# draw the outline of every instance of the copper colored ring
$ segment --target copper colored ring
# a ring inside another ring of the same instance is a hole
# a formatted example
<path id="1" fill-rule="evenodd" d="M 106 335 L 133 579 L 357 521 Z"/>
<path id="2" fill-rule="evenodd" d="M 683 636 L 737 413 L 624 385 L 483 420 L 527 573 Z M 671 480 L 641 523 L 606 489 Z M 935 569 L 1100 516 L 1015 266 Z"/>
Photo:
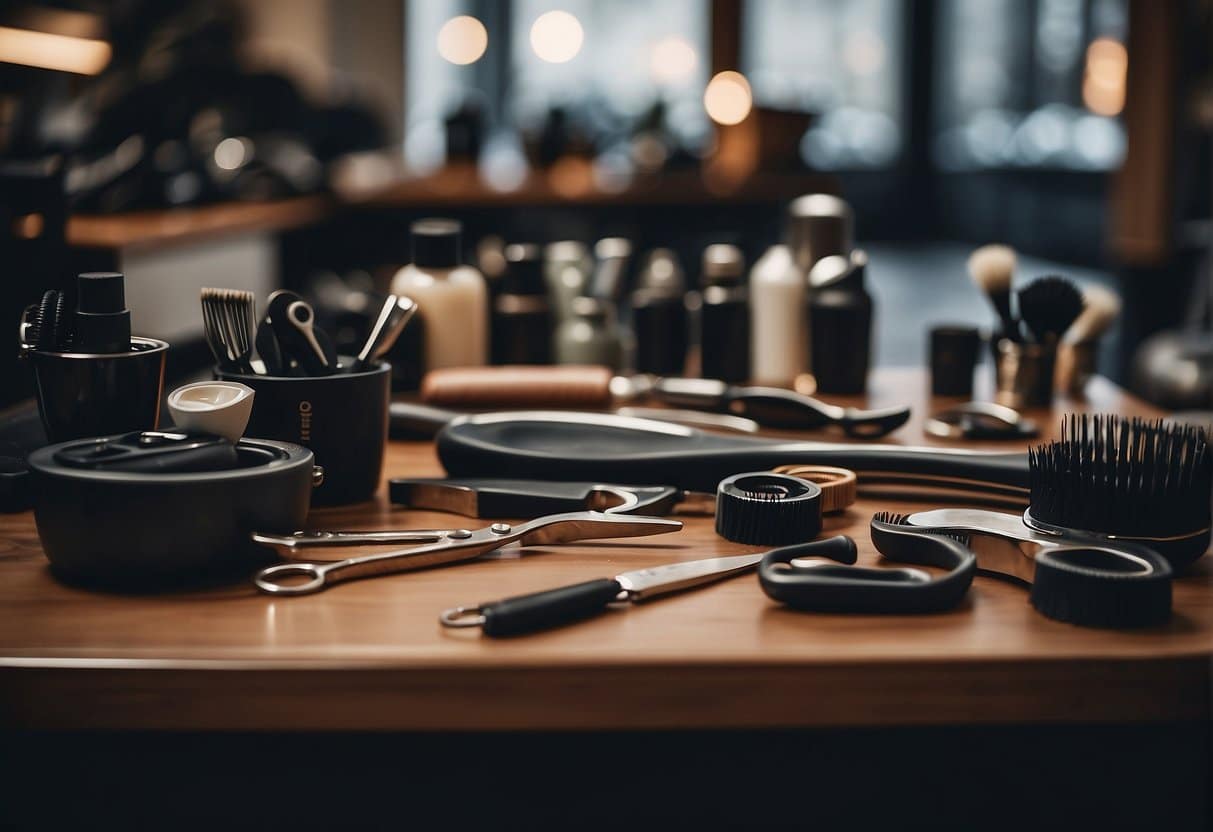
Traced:
<path id="1" fill-rule="evenodd" d="M 817 465 L 792 465 L 778 466 L 772 470 L 777 473 L 798 478 L 817 484 L 822 489 L 822 513 L 842 512 L 857 500 L 857 477 L 855 472 L 845 468 Z"/>

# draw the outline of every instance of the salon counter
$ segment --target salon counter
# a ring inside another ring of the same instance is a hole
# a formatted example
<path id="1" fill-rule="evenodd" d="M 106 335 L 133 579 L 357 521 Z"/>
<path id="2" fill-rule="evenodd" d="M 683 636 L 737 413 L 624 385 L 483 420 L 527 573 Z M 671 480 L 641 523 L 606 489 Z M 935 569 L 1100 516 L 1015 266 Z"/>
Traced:
<path id="1" fill-rule="evenodd" d="M 1208 720 L 1213 652 L 1213 586 L 1208 556 L 1174 585 L 1174 616 L 1166 627 L 1129 632 L 1083 629 L 1046 619 L 1033 610 L 1022 587 L 978 577 L 963 608 L 946 614 L 916 617 L 803 614 L 768 601 L 750 574 L 646 605 L 634 605 L 564 629 L 512 640 L 487 640 L 475 630 L 444 631 L 436 617 L 444 609 L 599 577 L 645 566 L 755 550 L 717 538 L 710 517 L 686 516 L 682 533 L 661 537 L 530 549 L 498 559 L 345 584 L 314 596 L 277 599 L 258 594 L 250 584 L 164 595 L 103 594 L 61 585 L 49 573 L 30 513 L 0 516 L 0 728 L 9 730 L 320 731 L 733 728 L 1029 723 L 1158 723 Z M 440 527 L 484 522 L 392 508 L 383 493 L 375 503 L 313 512 L 311 523 L 324 528 Z M 872 405 L 913 401 L 916 418 L 893 437 L 902 443 L 923 443 L 922 418 L 932 408 L 923 371 L 885 370 L 874 373 Z M 866 527 L 875 510 L 915 511 L 930 505 L 863 498 L 841 517 L 826 518 L 825 533 L 853 535 L 863 564 L 877 561 Z M 1064 410 L 1087 409 L 1153 417 L 1159 413 L 1101 379 L 1095 379 L 1087 403 L 1059 403 L 1057 415 L 1035 414 L 1051 432 Z M 432 444 L 394 442 L 389 449 L 387 476 L 440 476 Z"/>

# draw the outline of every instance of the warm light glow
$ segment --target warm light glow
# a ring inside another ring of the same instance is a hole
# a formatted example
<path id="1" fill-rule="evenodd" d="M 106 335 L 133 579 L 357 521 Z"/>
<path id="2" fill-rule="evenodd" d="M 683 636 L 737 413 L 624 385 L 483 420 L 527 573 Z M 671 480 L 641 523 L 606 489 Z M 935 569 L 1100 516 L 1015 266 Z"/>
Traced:
<path id="1" fill-rule="evenodd" d="M 594 186 L 594 171 L 590 161 L 576 156 L 565 156 L 556 160 L 550 167 L 547 174 L 549 185 L 556 194 L 568 200 L 583 197 L 591 192 Z"/>
<path id="2" fill-rule="evenodd" d="M 682 83 L 690 80 L 698 63 L 697 53 L 690 43 L 684 39 L 676 36 L 669 36 L 656 42 L 651 53 L 650 66 L 653 78 L 659 83 L 672 84 Z"/>
<path id="3" fill-rule="evenodd" d="M 542 14 L 535 20 L 530 32 L 530 42 L 533 50 L 540 59 L 550 63 L 564 63 L 573 59 L 580 51 L 584 38 L 582 26 L 575 16 L 565 11 L 557 10 Z"/>
<path id="4" fill-rule="evenodd" d="M 449 19 L 438 32 L 437 41 L 438 53 L 448 62 L 458 65 L 466 65 L 474 63 L 484 55 L 488 44 L 488 33 L 481 21 L 472 16 L 462 15 Z"/>
<path id="5" fill-rule="evenodd" d="M 244 165 L 248 159 L 251 142 L 245 139 L 234 137 L 228 137 L 219 142 L 214 149 L 213 156 L 216 166 L 223 170 L 232 171 Z"/>
<path id="6" fill-rule="evenodd" d="M 112 51 L 110 45 L 104 41 L 0 26 L 0 62 L 96 76 L 110 61 Z"/>
<path id="7" fill-rule="evenodd" d="M 16 237 L 29 240 L 35 239 L 41 236 L 45 227 L 45 223 L 43 215 L 39 213 L 29 213 L 15 218 L 13 222 L 13 232 Z"/>
<path id="8" fill-rule="evenodd" d="M 1082 91 L 1083 101 L 1087 108 L 1098 115 L 1115 116 L 1124 109 L 1128 55 L 1124 44 L 1110 38 L 1098 38 L 1088 45 Z"/>
<path id="9" fill-rule="evenodd" d="M 704 93 L 704 106 L 709 117 L 714 121 L 723 125 L 735 125 L 743 121 L 752 109 L 752 97 L 750 85 L 742 74 L 734 71 L 725 71 L 713 76 Z"/>

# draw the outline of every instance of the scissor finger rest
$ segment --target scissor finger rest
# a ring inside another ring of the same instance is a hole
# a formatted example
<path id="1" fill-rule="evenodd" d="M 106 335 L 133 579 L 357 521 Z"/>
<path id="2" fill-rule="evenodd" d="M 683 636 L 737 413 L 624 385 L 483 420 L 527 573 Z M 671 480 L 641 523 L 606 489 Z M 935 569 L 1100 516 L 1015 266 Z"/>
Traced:
<path id="1" fill-rule="evenodd" d="M 302 562 L 277 565 L 261 570 L 254 578 L 255 585 L 262 591 L 269 594 L 288 595 L 301 595 L 317 592 L 325 588 L 326 565 Z M 284 583 L 285 580 L 297 577 L 308 578 L 304 583 Z"/>

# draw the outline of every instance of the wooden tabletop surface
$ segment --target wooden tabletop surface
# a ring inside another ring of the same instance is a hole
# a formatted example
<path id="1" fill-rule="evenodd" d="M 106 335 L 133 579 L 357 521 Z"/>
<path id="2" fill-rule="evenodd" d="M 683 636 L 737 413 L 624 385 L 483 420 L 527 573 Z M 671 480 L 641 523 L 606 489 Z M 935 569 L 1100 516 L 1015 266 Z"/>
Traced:
<path id="1" fill-rule="evenodd" d="M 135 596 L 91 592 L 58 584 L 46 567 L 30 513 L 0 517 L 0 726 L 81 729 L 259 730 L 580 729 L 867 725 L 957 723 L 1158 721 L 1209 718 L 1213 647 L 1213 585 L 1208 557 L 1174 584 L 1174 615 L 1168 626 L 1128 632 L 1085 629 L 1049 620 L 1034 612 L 1022 588 L 979 576 L 962 609 L 919 617 L 810 614 L 783 609 L 762 594 L 752 573 L 645 605 L 627 606 L 571 627 L 512 640 L 486 640 L 474 630 L 446 631 L 436 621 L 440 610 L 670 562 L 755 551 L 715 536 L 711 518 L 686 516 L 684 531 L 661 537 L 530 549 L 507 557 L 339 585 L 318 595 L 280 599 L 259 595 L 247 584 L 196 592 Z M 391 508 L 382 493 L 375 503 L 313 512 L 314 528 L 451 527 L 477 523 L 450 515 Z M 893 438 L 922 444 L 921 417 L 930 409 L 923 372 L 888 370 L 873 374 L 871 403 L 915 402 L 915 419 Z M 927 503 L 861 500 L 843 516 L 826 519 L 825 533 L 850 533 L 859 545 L 861 564 L 878 561 L 866 529 L 874 510 L 925 510 Z M 1157 412 L 1098 378 L 1088 387 L 1089 402 L 1061 402 L 1055 414 L 1037 414 L 1051 431 L 1063 411 L 1087 409 L 1151 416 Z M 391 443 L 387 476 L 436 476 L 442 473 L 431 443 Z"/>

